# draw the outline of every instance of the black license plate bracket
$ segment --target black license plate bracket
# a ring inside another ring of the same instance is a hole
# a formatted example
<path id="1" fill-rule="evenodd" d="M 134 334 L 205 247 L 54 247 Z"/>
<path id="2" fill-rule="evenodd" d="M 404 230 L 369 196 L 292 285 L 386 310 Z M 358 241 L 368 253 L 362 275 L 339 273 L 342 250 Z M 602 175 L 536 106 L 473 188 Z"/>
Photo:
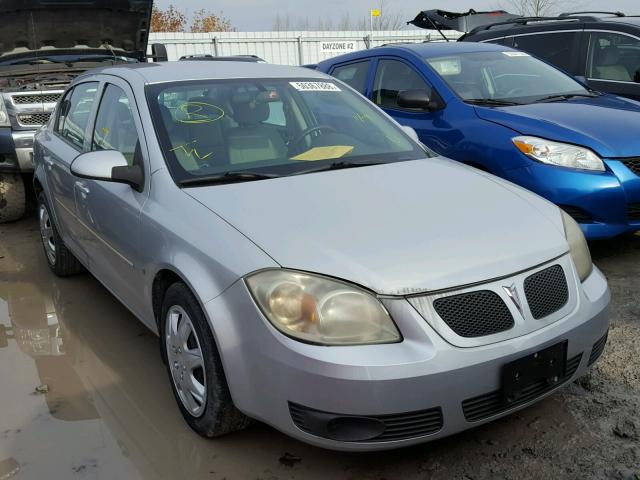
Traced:
<path id="1" fill-rule="evenodd" d="M 567 340 L 559 343 L 511 362 L 504 365 L 502 371 L 502 381 L 503 399 L 506 404 L 513 404 L 523 399 L 532 387 L 544 385 L 551 387 L 559 382 L 565 372 L 567 352 Z"/>

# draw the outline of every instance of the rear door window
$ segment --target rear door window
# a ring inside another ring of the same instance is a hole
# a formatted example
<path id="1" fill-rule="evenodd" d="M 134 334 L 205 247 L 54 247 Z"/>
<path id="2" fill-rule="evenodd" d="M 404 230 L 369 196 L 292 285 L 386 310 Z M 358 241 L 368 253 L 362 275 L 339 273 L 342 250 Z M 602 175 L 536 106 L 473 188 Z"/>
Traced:
<path id="1" fill-rule="evenodd" d="M 579 56 L 579 47 L 578 43 L 580 32 L 546 32 L 530 35 L 523 35 L 514 37 L 514 42 L 513 47 L 530 53 L 556 66 L 561 69 L 573 74 L 578 74 L 577 69 L 577 59 Z"/>
<path id="2" fill-rule="evenodd" d="M 587 77 L 591 79 L 640 83 L 640 40 L 631 36 L 608 32 L 593 32 L 590 36 L 589 49 L 587 65 Z"/>
<path id="3" fill-rule="evenodd" d="M 55 130 L 57 134 L 66 140 L 78 149 L 82 149 L 84 144 L 86 131 L 92 107 L 95 100 L 98 84 L 97 82 L 88 82 L 77 85 L 69 92 L 61 103 Z"/>
<path id="4" fill-rule="evenodd" d="M 370 64 L 370 60 L 366 60 L 336 67 L 331 71 L 331 75 L 342 81 L 361 93 L 365 92 L 368 73 Z"/>

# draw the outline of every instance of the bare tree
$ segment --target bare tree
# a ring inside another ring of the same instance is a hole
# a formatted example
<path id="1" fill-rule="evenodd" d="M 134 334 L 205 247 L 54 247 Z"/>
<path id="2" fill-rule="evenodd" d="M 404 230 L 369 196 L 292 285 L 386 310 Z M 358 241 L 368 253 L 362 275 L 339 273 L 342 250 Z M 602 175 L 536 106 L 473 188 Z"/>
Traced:
<path id="1" fill-rule="evenodd" d="M 529 17 L 533 17 L 550 16 L 574 9 L 579 8 L 583 3 L 579 1 L 557 0 L 507 0 L 501 3 L 501 7 L 513 13 Z"/>
<path id="2" fill-rule="evenodd" d="M 368 31 L 372 25 L 374 30 L 398 30 L 406 27 L 406 17 L 405 13 L 397 9 L 387 0 L 379 0 L 378 5 L 381 15 L 373 18 L 373 23 L 369 15 L 368 9 L 365 15 L 355 19 L 346 11 L 340 16 L 335 15 L 324 17 L 318 17 L 310 21 L 309 17 L 305 17 L 296 19 L 291 19 L 288 14 L 276 14 L 272 24 L 273 31 L 307 30 L 328 31 L 336 31 L 355 30 Z"/>
<path id="3" fill-rule="evenodd" d="M 380 0 L 379 4 L 380 16 L 376 19 L 377 21 L 375 26 L 377 30 L 399 30 L 406 27 L 406 16 L 404 12 L 395 8 L 390 2 L 384 0 Z"/>

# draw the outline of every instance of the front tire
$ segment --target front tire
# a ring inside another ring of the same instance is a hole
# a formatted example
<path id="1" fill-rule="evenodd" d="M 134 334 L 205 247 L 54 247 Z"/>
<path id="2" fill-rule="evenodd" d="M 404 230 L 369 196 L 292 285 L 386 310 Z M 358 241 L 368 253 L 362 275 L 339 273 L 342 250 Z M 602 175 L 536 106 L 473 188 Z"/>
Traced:
<path id="1" fill-rule="evenodd" d="M 43 191 L 38 194 L 38 218 L 42 242 L 46 260 L 50 269 L 58 276 L 64 277 L 80 273 L 84 271 L 84 267 L 67 248 L 59 234 Z"/>
<path id="2" fill-rule="evenodd" d="M 160 320 L 160 339 L 163 357 L 167 368 L 173 392 L 184 419 L 195 432 L 209 438 L 221 436 L 244 428 L 250 423 L 250 419 L 237 410 L 232 401 L 219 354 L 211 330 L 195 296 L 184 283 L 175 283 L 169 287 L 165 295 Z"/>
<path id="3" fill-rule="evenodd" d="M 26 207 L 26 197 L 24 181 L 21 174 L 0 174 L 0 224 L 18 220 L 24 216 Z"/>

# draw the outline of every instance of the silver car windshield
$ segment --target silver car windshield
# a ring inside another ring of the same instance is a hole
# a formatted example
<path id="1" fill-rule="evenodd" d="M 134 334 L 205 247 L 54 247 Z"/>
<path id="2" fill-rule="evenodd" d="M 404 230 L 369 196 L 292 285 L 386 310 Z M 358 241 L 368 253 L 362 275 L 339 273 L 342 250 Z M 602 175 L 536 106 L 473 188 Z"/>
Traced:
<path id="1" fill-rule="evenodd" d="M 425 60 L 435 71 L 462 99 L 471 103 L 476 102 L 491 101 L 518 104 L 530 103 L 548 99 L 552 100 L 575 96 L 593 96 L 593 94 L 570 76 L 524 52 L 512 51 L 501 51 L 465 53 L 443 57 L 426 58 Z"/>
<path id="2" fill-rule="evenodd" d="M 414 142 L 398 127 L 365 100 L 339 83 L 327 80 L 283 79 L 179 82 L 148 86 L 147 95 L 155 126 L 166 161 L 176 182 L 180 184 L 206 183 L 206 179 L 219 180 L 219 176 L 237 181 L 275 177 L 338 168 L 423 158 L 429 155 Z"/>

